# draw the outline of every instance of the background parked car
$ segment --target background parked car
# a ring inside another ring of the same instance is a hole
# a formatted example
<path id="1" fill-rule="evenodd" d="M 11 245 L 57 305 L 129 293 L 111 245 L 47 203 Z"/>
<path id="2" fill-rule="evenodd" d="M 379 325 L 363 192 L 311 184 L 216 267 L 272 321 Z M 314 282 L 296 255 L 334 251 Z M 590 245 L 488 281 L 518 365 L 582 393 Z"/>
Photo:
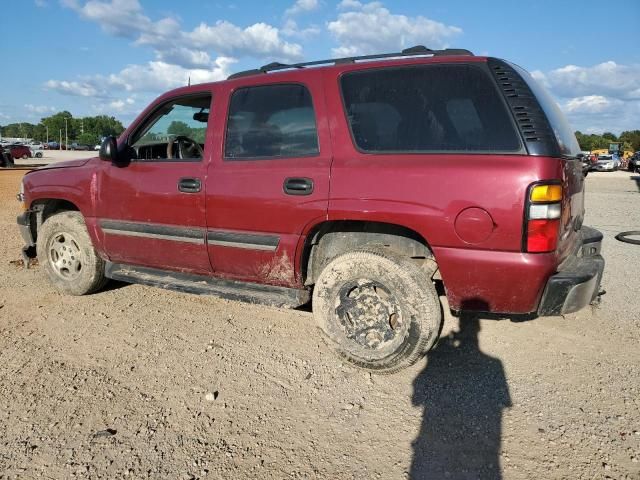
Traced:
<path id="1" fill-rule="evenodd" d="M 26 159 L 32 157 L 31 150 L 25 145 L 17 144 L 13 144 L 15 145 L 10 145 L 6 147 L 10 153 L 13 159 L 17 159 L 19 158 Z"/>
<path id="2" fill-rule="evenodd" d="M 594 170 L 599 171 L 614 171 L 618 169 L 620 164 L 620 160 L 616 159 L 611 155 L 599 155 L 596 163 L 594 166 Z"/>
<path id="3" fill-rule="evenodd" d="M 639 152 L 635 152 L 635 153 L 629 160 L 627 166 L 628 171 L 635 172 L 639 172 L 640 174 L 640 150 Z"/>
<path id="4" fill-rule="evenodd" d="M 71 150 L 75 150 L 82 151 L 92 150 L 92 147 L 88 145 L 81 144 L 74 142 L 69 146 L 70 151 Z"/>

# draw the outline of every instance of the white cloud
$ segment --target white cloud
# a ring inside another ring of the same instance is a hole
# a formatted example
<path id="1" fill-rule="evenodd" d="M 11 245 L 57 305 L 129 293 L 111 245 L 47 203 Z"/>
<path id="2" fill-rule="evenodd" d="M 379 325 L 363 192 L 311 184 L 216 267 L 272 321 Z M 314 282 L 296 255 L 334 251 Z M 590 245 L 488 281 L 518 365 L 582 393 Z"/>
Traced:
<path id="1" fill-rule="evenodd" d="M 133 97 L 129 97 L 125 99 L 118 99 L 113 101 L 108 104 L 109 110 L 112 111 L 123 112 L 126 107 L 133 105 L 135 101 Z"/>
<path id="2" fill-rule="evenodd" d="M 640 99 L 640 65 L 620 65 L 612 60 L 589 67 L 584 67 L 573 65 L 568 65 L 543 74 L 545 84 L 559 95 L 564 97 L 583 96 L 596 93 L 619 98 Z"/>
<path id="3" fill-rule="evenodd" d="M 557 100 L 573 127 L 581 131 L 601 133 L 607 131 L 617 132 L 640 128 L 640 65 L 623 65 L 612 61 L 608 61 L 588 67 L 573 65 L 569 65 L 546 72 L 538 70 L 531 72 L 532 76 L 547 88 Z"/>
<path id="4" fill-rule="evenodd" d="M 362 7 L 362 3 L 356 0 L 343 0 L 338 4 L 337 8 L 340 10 L 358 9 Z"/>
<path id="5" fill-rule="evenodd" d="M 106 1 L 94 0 L 90 0 L 83 4 L 76 0 L 61 0 L 63 5 L 76 11 L 82 18 L 99 23 L 102 29 L 109 33 L 120 36 L 133 38 L 141 32 L 150 31 L 153 27 L 153 22 L 144 14 L 141 6 L 137 0 L 112 0 Z"/>
<path id="6" fill-rule="evenodd" d="M 76 11 L 82 18 L 99 24 L 103 30 L 112 35 L 133 39 L 136 45 L 149 47 L 153 49 L 158 60 L 173 63 L 187 68 L 196 67 L 203 67 L 211 65 L 209 56 L 213 52 L 218 56 L 249 57 L 265 59 L 298 60 L 302 57 L 302 47 L 298 44 L 288 42 L 282 39 L 279 29 L 271 25 L 261 22 L 243 28 L 226 21 L 219 21 L 213 24 L 202 23 L 191 31 L 184 31 L 177 19 L 168 16 L 154 22 L 145 14 L 138 0 L 90 0 L 83 3 L 78 0 L 62 0 L 63 5 Z M 300 8 L 311 8 L 318 0 L 299 0 Z"/>
<path id="7" fill-rule="evenodd" d="M 600 95 L 587 95 L 589 96 L 576 97 L 569 100 L 563 105 L 564 109 L 567 113 L 602 113 L 614 107 L 619 107 L 625 103 L 620 100 L 608 98 Z"/>
<path id="8" fill-rule="evenodd" d="M 212 49 L 223 55 L 234 56 L 247 56 L 287 60 L 298 60 L 302 58 L 302 46 L 284 41 L 280 38 L 279 29 L 264 23 L 257 23 L 243 29 L 227 21 L 219 21 L 212 25 L 202 23 L 191 32 L 184 34 L 188 44 L 196 48 L 207 49 Z"/>
<path id="9" fill-rule="evenodd" d="M 422 16 L 412 17 L 392 13 L 379 2 L 363 3 L 349 0 L 343 1 L 338 7 L 350 10 L 338 14 L 337 19 L 327 24 L 327 28 L 340 45 L 332 50 L 335 55 L 346 56 L 397 51 L 412 46 L 421 44 L 431 48 L 445 48 L 449 39 L 462 33 L 462 29 L 454 26 L 449 26 Z"/>
<path id="10" fill-rule="evenodd" d="M 105 96 L 106 92 L 100 90 L 90 81 L 76 81 L 54 80 L 48 80 L 44 85 L 46 89 L 55 90 L 61 93 L 70 95 L 88 97 L 98 97 Z"/>
<path id="11" fill-rule="evenodd" d="M 315 10 L 320 6 L 318 0 L 297 0 L 292 6 L 285 11 L 285 14 L 290 16 Z"/>
<path id="12" fill-rule="evenodd" d="M 314 25 L 304 28 L 300 28 L 295 20 L 291 19 L 287 19 L 284 25 L 281 30 L 283 35 L 305 39 L 307 39 L 313 36 L 320 34 L 321 32 L 320 28 Z"/>
<path id="13" fill-rule="evenodd" d="M 158 93 L 180 86 L 186 86 L 189 81 L 193 84 L 217 81 L 224 79 L 230 74 L 229 68 L 236 60 L 226 57 L 218 57 L 214 62 L 214 68 L 196 68 L 188 69 L 161 61 L 152 61 L 145 64 L 136 64 L 127 66 L 119 72 L 107 76 L 101 75 L 95 75 L 81 78 L 77 81 L 70 81 L 50 80 L 45 83 L 45 88 L 67 95 L 108 99 L 113 98 L 121 91 L 132 92 L 147 92 Z"/>
<path id="14" fill-rule="evenodd" d="M 46 0 L 35 0 L 34 2 L 36 6 L 40 8 L 44 8 L 48 6 L 48 4 Z"/>
<path id="15" fill-rule="evenodd" d="M 42 114 L 47 113 L 54 112 L 58 109 L 52 106 L 38 105 L 29 104 L 25 104 L 24 107 L 26 110 L 32 113 Z"/>

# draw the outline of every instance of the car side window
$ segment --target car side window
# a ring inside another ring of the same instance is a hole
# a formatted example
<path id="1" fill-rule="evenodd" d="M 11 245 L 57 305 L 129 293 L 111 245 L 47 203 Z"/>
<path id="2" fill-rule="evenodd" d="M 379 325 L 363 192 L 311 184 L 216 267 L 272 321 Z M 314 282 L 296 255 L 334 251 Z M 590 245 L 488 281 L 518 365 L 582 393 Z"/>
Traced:
<path id="1" fill-rule="evenodd" d="M 174 99 L 162 105 L 157 109 L 142 123 L 142 127 L 134 134 L 129 144 L 135 159 L 146 161 L 197 161 L 203 158 L 206 147 L 205 141 L 211 103 L 211 94 L 196 94 Z"/>
<path id="2" fill-rule="evenodd" d="M 341 86 L 347 117 L 355 146 L 361 151 L 375 153 L 400 152 L 519 152 L 521 144 L 509 114 L 489 76 L 479 67 L 464 65 L 431 65 L 382 68 L 347 73 L 341 77 Z"/>
<path id="3" fill-rule="evenodd" d="M 230 160 L 297 157 L 317 155 L 319 151 L 316 123 L 311 94 L 305 86 L 297 84 L 276 84 L 241 88 L 233 92 L 230 103 L 225 143 L 225 157 Z"/>

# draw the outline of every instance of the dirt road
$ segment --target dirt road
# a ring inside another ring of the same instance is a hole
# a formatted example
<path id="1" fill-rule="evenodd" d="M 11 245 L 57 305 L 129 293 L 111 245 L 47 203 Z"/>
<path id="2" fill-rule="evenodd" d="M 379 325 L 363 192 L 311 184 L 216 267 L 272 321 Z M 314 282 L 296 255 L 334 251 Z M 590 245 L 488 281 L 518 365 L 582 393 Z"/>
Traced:
<path id="1" fill-rule="evenodd" d="M 47 283 L 40 268 L 24 269 L 17 265 L 21 240 L 14 221 L 20 206 L 14 199 L 22 172 L 0 172 L 0 478 L 203 478 L 442 479 L 551 479 L 640 478 L 640 247 L 614 241 L 616 232 L 640 228 L 640 177 L 624 173 L 590 174 L 587 180 L 587 222 L 605 232 L 604 254 L 608 263 L 603 284 L 607 292 L 600 307 L 570 315 L 523 322 L 447 318 L 442 340 L 428 360 L 393 376 L 373 376 L 339 362 L 320 339 L 310 313 L 266 308 L 138 286 L 112 285 L 106 291 L 87 297 L 61 297 Z"/>

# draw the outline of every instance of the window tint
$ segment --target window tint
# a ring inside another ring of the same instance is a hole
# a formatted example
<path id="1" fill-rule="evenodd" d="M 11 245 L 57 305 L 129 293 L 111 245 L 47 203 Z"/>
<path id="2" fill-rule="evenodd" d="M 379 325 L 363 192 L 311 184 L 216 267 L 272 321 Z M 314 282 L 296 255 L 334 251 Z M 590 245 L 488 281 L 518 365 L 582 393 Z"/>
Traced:
<path id="1" fill-rule="evenodd" d="M 370 152 L 399 151 L 404 152 L 439 151 L 500 151 L 511 152 L 520 150 L 521 144 L 508 113 L 490 77 L 478 67 L 466 65 L 430 65 L 425 66 L 379 69 L 352 73 L 344 75 L 341 82 L 343 95 L 348 118 L 354 141 L 359 149 Z"/>
<path id="2" fill-rule="evenodd" d="M 528 85 L 540 104 L 553 130 L 559 145 L 560 151 L 563 155 L 574 156 L 580 153 L 580 148 L 573 130 L 562 112 L 547 90 L 530 75 L 527 71 L 516 65 L 510 64 L 522 77 Z"/>
<path id="3" fill-rule="evenodd" d="M 315 117 L 311 96 L 307 88 L 301 85 L 267 85 L 239 89 L 233 93 L 230 106 L 225 146 L 225 157 L 235 159 L 246 159 L 266 157 L 295 157 L 318 154 L 318 144 Z"/>
<path id="4" fill-rule="evenodd" d="M 175 160 L 188 159 L 201 159 L 205 148 L 205 140 L 211 102 L 211 95 L 193 95 L 186 97 L 180 98 L 163 105 L 146 119 L 143 128 L 135 133 L 131 146 L 135 152 L 136 158 L 148 160 L 171 159 Z"/>

